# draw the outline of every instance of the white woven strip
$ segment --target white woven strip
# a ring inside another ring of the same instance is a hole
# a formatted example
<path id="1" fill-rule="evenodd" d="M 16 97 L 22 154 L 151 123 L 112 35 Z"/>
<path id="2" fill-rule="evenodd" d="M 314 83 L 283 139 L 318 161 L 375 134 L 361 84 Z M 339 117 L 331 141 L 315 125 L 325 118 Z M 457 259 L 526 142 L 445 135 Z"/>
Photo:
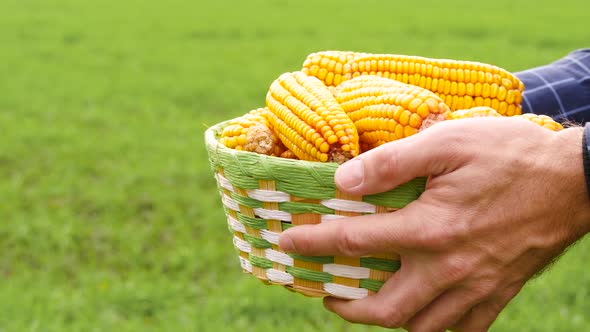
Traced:
<path id="1" fill-rule="evenodd" d="M 368 290 L 363 288 L 356 288 L 337 284 L 331 283 L 325 283 L 323 287 L 325 291 L 335 296 L 336 296 L 348 299 L 361 299 L 368 296 Z"/>
<path id="2" fill-rule="evenodd" d="M 321 218 L 321 222 L 327 222 L 333 220 L 339 219 L 346 218 L 346 216 L 337 215 L 333 215 L 329 214 L 331 215 L 322 215 Z"/>
<path id="3" fill-rule="evenodd" d="M 254 210 L 253 208 L 255 215 L 256 215 L 264 219 L 271 219 L 285 221 L 291 221 L 291 214 L 278 210 L 270 210 L 262 208 L 255 208 Z"/>
<path id="4" fill-rule="evenodd" d="M 233 239 L 234 246 L 243 252 L 250 253 L 251 251 L 251 245 L 247 242 L 241 239 L 236 236 L 234 236 Z"/>
<path id="5" fill-rule="evenodd" d="M 323 267 L 323 271 L 336 276 L 349 278 L 356 279 L 366 279 L 370 277 L 370 269 L 362 267 L 349 266 L 338 264 L 324 264 Z"/>
<path id="6" fill-rule="evenodd" d="M 267 190 L 257 189 L 247 190 L 247 193 L 250 198 L 253 198 L 263 202 L 286 202 L 290 201 L 290 195 L 286 193 L 278 191 Z"/>
<path id="7" fill-rule="evenodd" d="M 217 173 L 216 174 L 216 178 L 220 186 L 232 192 L 234 192 L 234 190 L 232 184 L 224 177 L 221 174 Z"/>
<path id="8" fill-rule="evenodd" d="M 267 269 L 266 272 L 267 278 L 272 281 L 276 283 L 287 284 L 293 284 L 294 280 L 293 276 L 285 272 L 279 270 L 273 269 Z"/>
<path id="9" fill-rule="evenodd" d="M 284 253 L 271 249 L 265 249 L 265 254 L 266 258 L 274 262 L 287 266 L 292 266 L 294 265 L 293 258 L 290 256 Z"/>
<path id="10" fill-rule="evenodd" d="M 235 211 L 239 211 L 239 208 L 238 203 L 231 198 L 225 194 L 222 194 L 222 203 L 228 208 Z"/>
<path id="11" fill-rule="evenodd" d="M 339 199 L 330 199 L 321 201 L 321 204 L 325 206 L 335 210 L 352 212 L 367 213 L 376 213 L 376 206 L 372 204 L 364 202 L 351 201 L 347 200 Z"/>
<path id="12" fill-rule="evenodd" d="M 233 216 L 228 215 L 228 223 L 229 225 L 234 231 L 242 233 L 246 233 L 246 230 L 244 225 L 232 217 Z"/>
<path id="13" fill-rule="evenodd" d="M 260 233 L 261 237 L 266 240 L 272 244 L 278 245 L 279 239 L 280 234 L 275 232 L 270 231 L 263 229 L 259 231 L 261 232 Z"/>
<path id="14" fill-rule="evenodd" d="M 244 257 L 239 256 L 240 264 L 242 268 L 243 269 L 251 273 L 252 271 L 252 266 L 250 262 L 246 259 L 242 258 Z"/>

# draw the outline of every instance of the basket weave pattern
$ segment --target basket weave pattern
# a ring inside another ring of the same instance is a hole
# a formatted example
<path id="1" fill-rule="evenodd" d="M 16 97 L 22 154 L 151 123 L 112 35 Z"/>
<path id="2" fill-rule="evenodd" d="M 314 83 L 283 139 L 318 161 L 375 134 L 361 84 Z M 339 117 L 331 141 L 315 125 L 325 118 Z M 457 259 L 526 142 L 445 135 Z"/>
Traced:
<path id="1" fill-rule="evenodd" d="M 356 197 L 345 195 L 336 189 L 333 178 L 337 165 L 332 163 L 311 162 L 278 158 L 230 149 L 217 142 L 219 135 L 227 121 L 207 129 L 205 136 L 211 167 L 217 181 L 229 228 L 233 235 L 233 244 L 237 248 L 242 269 L 269 284 L 278 284 L 308 296 L 333 296 L 348 299 L 359 299 L 378 291 L 381 286 L 400 267 L 399 258 L 396 254 L 387 254 L 364 257 L 301 256 L 282 252 L 278 246 L 278 240 L 281 232 L 291 227 L 306 224 L 317 224 L 344 217 L 387 212 L 400 208 L 417 198 L 424 189 L 425 179 L 415 179 L 389 192 L 370 196 Z"/>

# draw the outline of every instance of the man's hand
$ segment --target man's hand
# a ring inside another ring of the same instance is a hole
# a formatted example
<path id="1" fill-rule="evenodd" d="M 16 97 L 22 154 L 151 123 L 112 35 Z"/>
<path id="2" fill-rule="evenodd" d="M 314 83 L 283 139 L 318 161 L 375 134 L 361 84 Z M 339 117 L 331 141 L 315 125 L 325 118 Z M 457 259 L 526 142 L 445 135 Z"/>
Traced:
<path id="1" fill-rule="evenodd" d="M 556 133 L 521 119 L 497 118 L 478 118 L 442 122 L 416 135 L 378 147 L 342 165 L 336 172 L 335 181 L 340 190 L 351 194 L 365 195 L 389 190 L 416 177 L 429 176 L 426 190 L 416 201 L 393 213 L 356 217 L 310 226 L 297 226 L 283 233 L 279 243 L 284 250 L 307 255 L 332 255 L 359 256 L 389 252 L 400 253 L 402 268 L 373 296 L 353 301 L 325 298 L 325 306 L 348 321 L 390 327 L 404 327 L 412 331 L 440 331 L 451 328 L 461 331 L 485 331 L 528 280 L 549 264 L 570 245 L 590 230 L 590 207 L 582 167 L 581 128 L 571 128 Z"/>

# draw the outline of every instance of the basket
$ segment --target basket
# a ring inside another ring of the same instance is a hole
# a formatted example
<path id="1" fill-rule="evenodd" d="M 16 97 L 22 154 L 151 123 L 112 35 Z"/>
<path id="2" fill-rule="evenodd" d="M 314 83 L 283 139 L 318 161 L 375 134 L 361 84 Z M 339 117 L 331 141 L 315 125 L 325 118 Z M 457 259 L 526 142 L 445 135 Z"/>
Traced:
<path id="1" fill-rule="evenodd" d="M 305 295 L 314 297 L 331 296 L 347 299 L 359 299 L 377 292 L 385 281 L 400 267 L 399 257 L 395 253 L 356 258 L 332 256 L 312 257 L 283 253 L 278 246 L 279 235 L 283 230 L 305 224 L 315 224 L 349 216 L 389 212 L 401 208 L 418 197 L 425 190 L 425 178 L 417 178 L 388 192 L 360 197 L 355 197 L 338 192 L 333 179 L 337 164 L 285 159 L 230 149 L 218 142 L 218 138 L 228 121 L 210 127 L 205 134 L 206 145 L 211 166 L 217 182 L 229 229 L 233 235 L 233 243 L 238 252 L 239 260 L 243 270 L 252 274 L 267 284 L 277 284 Z"/>

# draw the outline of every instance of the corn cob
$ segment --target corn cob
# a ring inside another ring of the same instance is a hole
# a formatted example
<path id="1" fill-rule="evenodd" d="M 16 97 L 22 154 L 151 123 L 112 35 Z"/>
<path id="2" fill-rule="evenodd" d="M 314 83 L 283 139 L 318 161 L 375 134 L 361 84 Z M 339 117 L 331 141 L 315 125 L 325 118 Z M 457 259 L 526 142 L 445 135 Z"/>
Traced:
<path id="1" fill-rule="evenodd" d="M 502 115 L 516 115 L 521 113 L 522 93 L 525 85 L 515 76 L 502 68 L 482 63 L 475 62 L 435 59 L 413 56 L 385 54 L 374 54 L 332 51 L 309 54 L 303 65 L 303 70 L 310 75 L 318 77 L 328 85 L 338 85 L 338 81 L 344 81 L 362 75 L 375 75 L 393 79 L 406 83 L 419 86 L 435 92 L 452 110 L 467 109 L 476 106 L 487 106 L 496 110 Z M 338 77 L 337 81 L 332 78 Z"/>
<path id="2" fill-rule="evenodd" d="M 493 109 L 488 107 L 483 106 L 481 107 L 475 107 L 470 109 L 458 110 L 447 114 L 447 119 L 453 120 L 466 118 L 481 117 L 500 117 L 502 116 Z M 556 131 L 563 129 L 563 126 L 559 123 L 554 121 L 551 117 L 544 115 L 539 115 L 531 113 L 525 113 L 527 114 L 516 115 L 512 117 L 525 119 L 532 122 L 551 130 Z"/>
<path id="3" fill-rule="evenodd" d="M 456 119 L 468 118 L 479 117 L 501 117 L 501 115 L 495 110 L 489 107 L 483 106 L 478 106 L 468 109 L 458 110 L 451 112 L 447 113 L 447 119 L 453 120 Z"/>
<path id="4" fill-rule="evenodd" d="M 521 102 L 524 85 L 516 76 L 505 70 L 495 66 L 476 62 L 436 59 L 413 56 L 379 54 L 356 57 L 343 66 L 344 75 L 343 81 L 361 75 L 376 75 L 394 79 L 401 82 L 419 86 L 434 92 L 453 110 L 466 109 L 476 106 L 487 106 L 496 110 L 502 115 L 512 116 L 521 113 Z"/>
<path id="5" fill-rule="evenodd" d="M 564 129 L 563 125 L 555 121 L 550 117 L 545 115 L 539 115 L 531 113 L 527 113 L 517 116 L 517 117 L 525 119 L 544 127 L 550 130 L 555 131 L 559 131 L 563 129 Z"/>
<path id="6" fill-rule="evenodd" d="M 354 78 L 339 85 L 335 90 L 337 100 L 353 122 L 359 133 L 359 139 L 362 151 L 366 151 L 385 143 L 412 135 L 434 122 L 444 120 L 449 109 L 440 98 L 430 91 L 419 87 L 402 83 L 397 81 L 376 76 L 367 75 Z"/>
<path id="7" fill-rule="evenodd" d="M 345 64 L 357 57 L 367 55 L 366 53 L 362 53 L 343 51 L 323 51 L 325 52 L 320 52 L 309 54 L 303 64 L 302 72 L 308 75 L 317 77 L 319 79 L 327 86 L 338 86 L 343 80 L 343 75 L 345 75 L 344 68 Z"/>
<path id="8" fill-rule="evenodd" d="M 286 149 L 282 143 L 274 133 L 264 115 L 269 111 L 265 108 L 259 108 L 248 113 L 230 122 L 224 129 L 221 135 L 220 142 L 226 146 L 233 149 L 254 152 L 267 155 L 278 156 L 282 154 Z"/>
<path id="9" fill-rule="evenodd" d="M 324 162 L 328 161 L 343 162 L 359 154 L 358 134 L 354 125 L 325 85 L 318 79 L 300 72 L 283 74 L 271 84 L 266 100 L 269 111 L 268 119 L 279 139 L 301 160 L 320 161 Z"/>

